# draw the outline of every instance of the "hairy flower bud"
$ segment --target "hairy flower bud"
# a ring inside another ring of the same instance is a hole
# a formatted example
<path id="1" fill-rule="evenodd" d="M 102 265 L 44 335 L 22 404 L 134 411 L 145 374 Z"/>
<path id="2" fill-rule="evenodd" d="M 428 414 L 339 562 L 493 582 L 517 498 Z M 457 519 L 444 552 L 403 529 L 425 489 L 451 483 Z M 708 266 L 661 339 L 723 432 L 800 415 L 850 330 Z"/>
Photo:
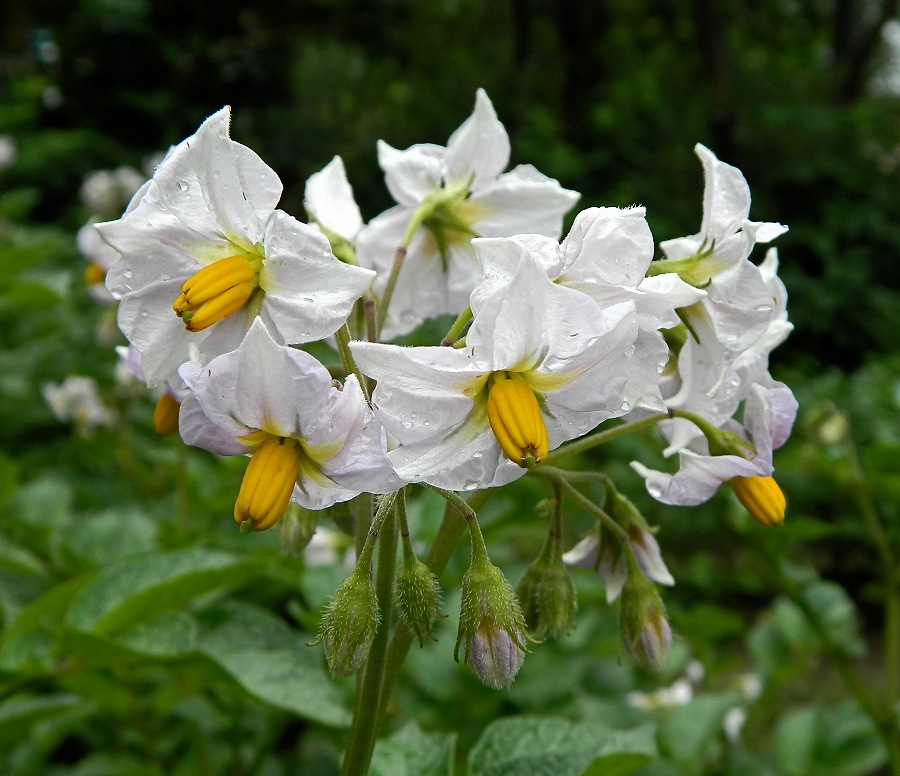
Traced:
<path id="1" fill-rule="evenodd" d="M 500 569 L 489 562 L 486 557 L 475 558 L 462 580 L 460 621 L 454 655 L 457 660 L 460 645 L 465 644 L 465 659 L 484 683 L 494 689 L 502 689 L 512 682 L 524 658 L 525 652 L 525 618 L 514 591 Z"/>
<path id="2" fill-rule="evenodd" d="M 556 560 L 542 577 L 537 593 L 537 620 L 533 628 L 538 636 L 547 635 L 553 638 L 557 638 L 569 632 L 574 625 L 574 615 L 577 608 L 575 587 L 569 574 L 561 560 Z"/>
<path id="3" fill-rule="evenodd" d="M 438 615 L 441 597 L 438 579 L 424 563 L 411 554 L 404 561 L 398 572 L 395 587 L 399 612 L 407 626 L 414 632 L 422 646 L 426 637 L 433 639 L 432 631 L 434 622 Z"/>
<path id="4" fill-rule="evenodd" d="M 654 584 L 647 579 L 637 568 L 635 563 L 630 565 L 627 582 L 623 588 L 620 615 L 620 634 L 623 645 L 635 662 L 642 667 L 652 670 L 658 670 L 667 658 L 671 647 L 672 633 L 665 615 L 665 607 Z"/>
<path id="5" fill-rule="evenodd" d="M 337 676 L 350 676 L 363 666 L 380 622 L 380 617 L 375 586 L 367 571 L 359 567 L 342 582 L 326 607 L 315 644 L 322 642 L 331 673 Z"/>

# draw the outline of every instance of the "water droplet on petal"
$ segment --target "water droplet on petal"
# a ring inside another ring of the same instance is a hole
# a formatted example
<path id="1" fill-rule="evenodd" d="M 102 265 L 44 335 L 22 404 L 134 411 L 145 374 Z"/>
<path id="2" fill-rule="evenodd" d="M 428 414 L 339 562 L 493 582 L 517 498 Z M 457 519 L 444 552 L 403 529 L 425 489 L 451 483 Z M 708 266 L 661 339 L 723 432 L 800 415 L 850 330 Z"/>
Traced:
<path id="1" fill-rule="evenodd" d="M 126 270 L 123 272 L 123 276 L 127 279 L 131 279 L 133 276 L 133 272 L 130 270 Z"/>
<path id="2" fill-rule="evenodd" d="M 180 192 L 185 193 L 189 191 L 190 187 L 188 183 L 184 181 L 177 181 L 176 184 L 177 187 Z"/>
<path id="3" fill-rule="evenodd" d="M 286 215 L 284 211 L 276 211 L 275 216 L 276 220 L 282 220 L 286 217 L 284 216 Z"/>
<path id="4" fill-rule="evenodd" d="M 311 297 L 306 296 L 306 297 L 301 298 L 304 303 L 312 304 L 315 300 Z"/>

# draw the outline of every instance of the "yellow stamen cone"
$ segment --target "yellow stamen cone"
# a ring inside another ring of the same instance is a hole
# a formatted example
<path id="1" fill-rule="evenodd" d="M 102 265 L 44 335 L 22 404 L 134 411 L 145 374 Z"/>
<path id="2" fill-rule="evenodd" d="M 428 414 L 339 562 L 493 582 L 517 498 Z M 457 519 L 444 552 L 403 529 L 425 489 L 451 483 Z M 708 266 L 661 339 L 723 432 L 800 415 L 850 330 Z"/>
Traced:
<path id="1" fill-rule="evenodd" d="M 751 477 L 736 477 L 730 481 L 733 489 L 741 503 L 756 520 L 763 525 L 769 527 L 780 525 L 785 518 L 786 504 L 785 496 L 772 476 L 753 476 Z"/>
<path id="2" fill-rule="evenodd" d="M 234 519 L 239 524 L 249 522 L 254 531 L 266 530 L 275 524 L 284 512 L 288 504 L 299 473 L 298 451 L 294 440 L 275 437 L 270 437 L 259 446 L 252 456 L 244 476 L 234 509 Z"/>
<path id="3" fill-rule="evenodd" d="M 177 434 L 179 430 L 179 417 L 180 403 L 167 394 L 163 394 L 158 401 L 155 408 L 153 416 L 153 423 L 155 431 L 161 436 L 171 436 Z"/>
<path id="4" fill-rule="evenodd" d="M 518 373 L 497 372 L 492 375 L 486 409 L 490 425 L 501 448 L 508 458 L 520 466 L 525 467 L 527 458 L 532 458 L 539 463 L 548 453 L 549 443 L 546 429 L 535 394 L 525 380 Z"/>
<path id="5" fill-rule="evenodd" d="M 201 331 L 241 308 L 249 298 L 258 284 L 257 272 L 249 260 L 242 256 L 231 256 L 217 261 L 202 268 L 184 283 L 180 293 L 173 303 L 173 309 L 178 316 L 183 318 L 187 331 Z"/>
<path id="6" fill-rule="evenodd" d="M 84 280 L 87 285 L 93 285 L 101 283 L 105 280 L 106 274 L 106 270 L 97 264 L 92 262 L 86 269 L 84 275 Z"/>

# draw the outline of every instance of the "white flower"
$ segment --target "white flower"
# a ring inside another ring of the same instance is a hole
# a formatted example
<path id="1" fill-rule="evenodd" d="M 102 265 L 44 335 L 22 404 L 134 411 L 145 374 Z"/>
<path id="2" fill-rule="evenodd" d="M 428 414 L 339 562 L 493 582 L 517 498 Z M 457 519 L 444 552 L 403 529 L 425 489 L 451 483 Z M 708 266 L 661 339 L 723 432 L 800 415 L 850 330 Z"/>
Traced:
<path id="1" fill-rule="evenodd" d="M 706 295 L 698 302 L 680 310 L 688 328 L 677 358 L 677 373 L 664 380 L 662 390 L 668 407 L 700 413 L 716 426 L 731 417 L 754 383 L 764 383 L 768 354 L 791 330 L 785 311 L 786 293 L 776 275 L 778 259 L 771 253 L 760 267 L 748 260 L 755 244 L 769 242 L 787 230 L 782 224 L 749 221 L 750 191 L 742 172 L 722 162 L 700 144 L 694 149 L 704 165 L 705 181 L 703 220 L 698 235 L 666 241 L 660 244 L 668 260 L 651 264 L 650 273 L 676 271 L 686 281 L 704 288 Z M 678 430 L 670 432 L 672 439 L 667 456 L 690 443 L 698 434 L 696 428 L 678 419 L 669 424 Z"/>
<path id="2" fill-rule="evenodd" d="M 628 573 L 626 560 L 618 541 L 607 532 L 602 533 L 598 530 L 590 533 L 562 556 L 564 562 L 568 564 L 596 570 L 605 585 L 607 602 L 611 603 L 619 597 L 627 579 Z M 630 524 L 627 529 L 630 544 L 636 560 L 641 571 L 649 580 L 665 585 L 674 585 L 675 581 L 662 558 L 658 543 L 652 533 L 635 524 Z"/>
<path id="3" fill-rule="evenodd" d="M 12 166 L 16 158 L 16 147 L 14 139 L 10 135 L 2 134 L 0 137 L 0 172 Z"/>
<path id="4" fill-rule="evenodd" d="M 537 460 L 566 440 L 583 435 L 605 420 L 622 414 L 626 364 L 637 332 L 633 304 L 624 303 L 602 310 L 584 294 L 551 283 L 543 270 L 526 254 L 508 286 L 483 301 L 469 331 L 463 351 L 445 347 L 406 348 L 392 345 L 356 342 L 350 344 L 361 370 L 379 381 L 372 400 L 380 420 L 401 445 L 389 454 L 401 477 L 409 481 L 424 481 L 442 488 L 465 490 L 502 485 L 522 475 L 529 455 Z M 509 429 L 520 425 L 521 435 Z"/>
<path id="5" fill-rule="evenodd" d="M 113 412 L 105 406 L 100 396 L 96 381 L 92 378 L 84 376 L 67 376 L 61 384 L 49 382 L 42 386 L 42 395 L 56 418 L 63 422 L 73 422 L 80 433 L 90 433 L 95 427 L 112 425 L 115 418 Z"/>
<path id="6" fill-rule="evenodd" d="M 89 212 L 109 217 L 121 211 L 145 182 L 144 176 L 136 169 L 127 166 L 123 166 L 113 170 L 100 170 L 89 173 L 85 178 L 80 190 L 80 195 L 82 200 Z"/>
<path id="7" fill-rule="evenodd" d="M 642 207 L 625 208 L 590 208 L 578 214 L 567 237 L 559 244 L 553 239 L 538 235 L 521 235 L 510 238 L 477 238 L 472 242 L 481 270 L 481 277 L 471 297 L 471 307 L 477 311 L 483 299 L 508 282 L 525 251 L 532 253 L 553 281 L 558 284 L 586 293 L 603 308 L 630 300 L 635 306 L 639 328 L 634 355 L 629 362 L 629 375 L 625 392 L 626 402 L 630 407 L 664 411 L 665 405 L 659 391 L 660 374 L 669 355 L 669 349 L 659 329 L 674 327 L 680 322 L 675 309 L 694 304 L 706 294 L 681 280 L 675 273 L 644 277 L 653 257 L 653 239 Z"/>
<path id="8" fill-rule="evenodd" d="M 312 175 L 307 181 L 305 189 L 304 205 L 314 224 L 327 234 L 331 233 L 351 244 L 355 243 L 356 237 L 364 225 L 359 208 L 355 201 L 351 187 L 347 179 L 345 168 L 341 156 L 336 156 L 320 171 Z"/>
<path id="9" fill-rule="evenodd" d="M 327 370 L 308 353 L 277 343 L 260 320 L 256 320 L 237 351 L 223 354 L 201 367 L 187 362 L 180 371 L 191 392 L 180 410 L 180 433 L 185 442 L 222 455 L 253 454 L 241 494 L 251 506 L 245 516 L 257 531 L 268 527 L 279 518 L 290 497 L 308 509 L 321 509 L 351 498 L 362 492 L 385 493 L 403 486 L 387 461 L 385 435 L 368 408 L 355 376 L 348 377 L 342 390 L 334 386 Z M 260 470 L 256 493 L 244 493 L 252 466 Z M 261 501 L 274 501 L 277 490 L 284 491 L 283 504 L 267 504 L 260 514 L 254 507 Z M 265 459 L 267 451 L 275 458 L 268 467 Z M 293 466 L 293 477 L 282 474 Z"/>
<path id="10" fill-rule="evenodd" d="M 344 264 L 333 257 L 327 240 L 319 231 L 275 209 L 282 187 L 276 175 L 254 152 L 228 137 L 230 110 L 226 107 L 206 120 L 196 134 L 175 147 L 158 167 L 152 181 L 137 193 L 132 205 L 121 220 L 97 225 L 102 237 L 123 256 L 108 273 L 107 287 L 120 302 L 118 314 L 120 328 L 141 353 L 143 369 L 149 385 L 171 380 L 180 365 L 188 360 L 193 345 L 201 362 L 236 348 L 257 315 L 280 341 L 291 344 L 313 341 L 333 333 L 343 324 L 355 300 L 368 288 L 373 272 Z"/>
<path id="11" fill-rule="evenodd" d="M 732 420 L 722 424 L 722 429 L 735 433 L 746 442 L 741 454 L 736 453 L 710 455 L 708 439 L 700 437 L 687 448 L 679 450 L 680 466 L 676 473 L 672 474 L 651 470 L 636 461 L 631 466 L 645 479 L 647 489 L 652 497 L 664 503 L 678 505 L 695 505 L 705 502 L 716 492 L 723 482 L 740 478 L 769 478 L 773 472 L 772 453 L 786 441 L 794 421 L 798 405 L 790 389 L 782 383 L 774 383 L 769 387 L 754 385 L 745 403 L 743 427 Z"/>
<path id="12" fill-rule="evenodd" d="M 504 173 L 511 152 L 508 136 L 484 90 L 478 89 L 474 113 L 451 136 L 446 147 L 419 143 L 402 152 L 381 141 L 378 146 L 379 162 L 385 173 L 387 186 L 398 205 L 373 219 L 358 235 L 358 257 L 360 264 L 378 270 L 377 293 L 383 292 L 395 254 L 414 215 L 427 216 L 414 232 L 390 303 L 384 337 L 408 332 L 425 319 L 443 313 L 459 314 L 466 307 L 479 272 L 469 243 L 472 236 L 508 236 L 529 231 L 558 238 L 562 227 L 562 217 L 578 199 L 579 194 L 565 189 L 527 164 Z"/>

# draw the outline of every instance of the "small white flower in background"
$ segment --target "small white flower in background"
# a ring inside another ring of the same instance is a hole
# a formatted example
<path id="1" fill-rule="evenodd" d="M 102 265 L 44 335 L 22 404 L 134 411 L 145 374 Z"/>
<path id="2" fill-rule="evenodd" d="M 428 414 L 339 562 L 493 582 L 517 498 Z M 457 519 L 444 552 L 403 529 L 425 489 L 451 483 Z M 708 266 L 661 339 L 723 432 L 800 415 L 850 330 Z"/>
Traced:
<path id="1" fill-rule="evenodd" d="M 100 170 L 89 173 L 85 178 L 80 190 L 81 199 L 88 211 L 96 216 L 109 217 L 119 214 L 145 182 L 145 176 L 135 168 L 122 166 L 113 170 Z"/>
<path id="2" fill-rule="evenodd" d="M 97 225 L 103 238 L 123 256 L 108 273 L 107 286 L 119 303 L 119 327 L 141 354 L 144 373 L 149 385 L 171 381 L 179 366 L 190 358 L 192 349 L 201 362 L 237 348 L 254 319 L 259 316 L 279 341 L 290 344 L 310 342 L 332 334 L 344 323 L 355 300 L 368 288 L 375 273 L 345 264 L 334 258 L 327 239 L 319 231 L 275 209 L 283 188 L 276 174 L 250 149 L 229 139 L 230 110 L 227 106 L 206 120 L 197 132 L 169 153 L 120 220 Z"/>
<path id="3" fill-rule="evenodd" d="M 693 698 L 693 687 L 688 679 L 678 679 L 669 687 L 661 688 L 653 693 L 646 693 L 638 691 L 628 692 L 626 700 L 630 706 L 646 711 L 651 711 L 663 709 L 668 709 L 688 704 Z"/>
<path id="4" fill-rule="evenodd" d="M 633 303 L 624 303 L 602 310 L 586 295 L 551 283 L 543 269 L 526 254 L 509 284 L 484 300 L 466 337 L 466 348 L 430 347 L 407 348 L 386 344 L 354 342 L 350 346 L 362 372 L 378 380 L 372 404 L 388 432 L 401 444 L 389 454 L 401 477 L 412 482 L 422 481 L 453 491 L 504 485 L 524 474 L 528 456 L 539 462 L 549 450 L 589 431 L 605 420 L 623 414 L 626 363 L 637 332 Z"/>
<path id="5" fill-rule="evenodd" d="M 732 743 L 739 743 L 741 736 L 741 732 L 748 716 L 745 709 L 741 707 L 733 707 L 727 711 L 723 720 L 723 728 L 726 738 Z"/>
<path id="6" fill-rule="evenodd" d="M 399 204 L 371 220 L 359 234 L 357 253 L 360 264 L 377 270 L 376 292 L 383 292 L 396 251 L 414 215 L 426 206 L 428 213 L 410 241 L 389 309 L 384 335 L 385 339 L 408 332 L 427 318 L 446 313 L 459 314 L 467 305 L 479 273 L 470 242 L 473 236 L 509 236 L 529 231 L 557 238 L 561 232 L 563 215 L 576 203 L 579 194 L 562 188 L 556 180 L 546 177 L 528 164 L 504 173 L 511 152 L 508 136 L 484 90 L 478 89 L 474 113 L 451 135 L 446 148 L 431 144 L 417 144 L 401 152 L 380 140 L 377 153 L 391 194 Z"/>
<path id="7" fill-rule="evenodd" d="M 2 134 L 0 137 L 0 172 L 12 166 L 16 158 L 16 147 L 14 139 L 10 135 Z"/>
<path id="8" fill-rule="evenodd" d="M 545 269 L 549 278 L 558 284 L 585 293 L 603 308 L 627 301 L 634 303 L 639 327 L 634 354 L 630 361 L 625 396 L 630 407 L 664 411 L 665 405 L 659 391 L 659 377 L 669 355 L 669 349 L 659 329 L 674 327 L 680 322 L 675 309 L 694 304 L 706 293 L 689 285 L 672 272 L 651 278 L 645 276 L 653 256 L 653 239 L 642 207 L 625 208 L 588 208 L 577 215 L 567 237 L 559 244 L 554 239 L 538 235 L 521 235 L 510 238 L 476 238 L 472 242 L 481 270 L 481 276 L 471 298 L 472 309 L 477 312 L 483 299 L 507 283 L 515 271 L 523 252 L 530 252 Z"/>
<path id="9" fill-rule="evenodd" d="M 350 375 L 341 389 L 334 386 L 327 370 L 308 353 L 276 343 L 260 319 L 254 322 L 238 349 L 217 357 L 203 366 L 187 362 L 180 372 L 191 392 L 180 408 L 180 432 L 184 442 L 223 455 L 253 454 L 235 507 L 235 519 L 240 523 L 249 522 L 254 530 L 265 530 L 277 521 L 290 499 L 309 509 L 321 509 L 363 493 L 387 493 L 404 485 L 394 472 L 387 458 L 384 432 L 368 408 L 356 378 Z"/>
<path id="10" fill-rule="evenodd" d="M 114 414 L 102 401 L 100 397 L 97 382 L 92 378 L 84 376 L 69 376 L 61 383 L 47 382 L 42 387 L 43 397 L 56 418 L 61 421 L 74 423 L 78 432 L 86 435 L 98 427 L 111 425 L 115 420 Z"/>

